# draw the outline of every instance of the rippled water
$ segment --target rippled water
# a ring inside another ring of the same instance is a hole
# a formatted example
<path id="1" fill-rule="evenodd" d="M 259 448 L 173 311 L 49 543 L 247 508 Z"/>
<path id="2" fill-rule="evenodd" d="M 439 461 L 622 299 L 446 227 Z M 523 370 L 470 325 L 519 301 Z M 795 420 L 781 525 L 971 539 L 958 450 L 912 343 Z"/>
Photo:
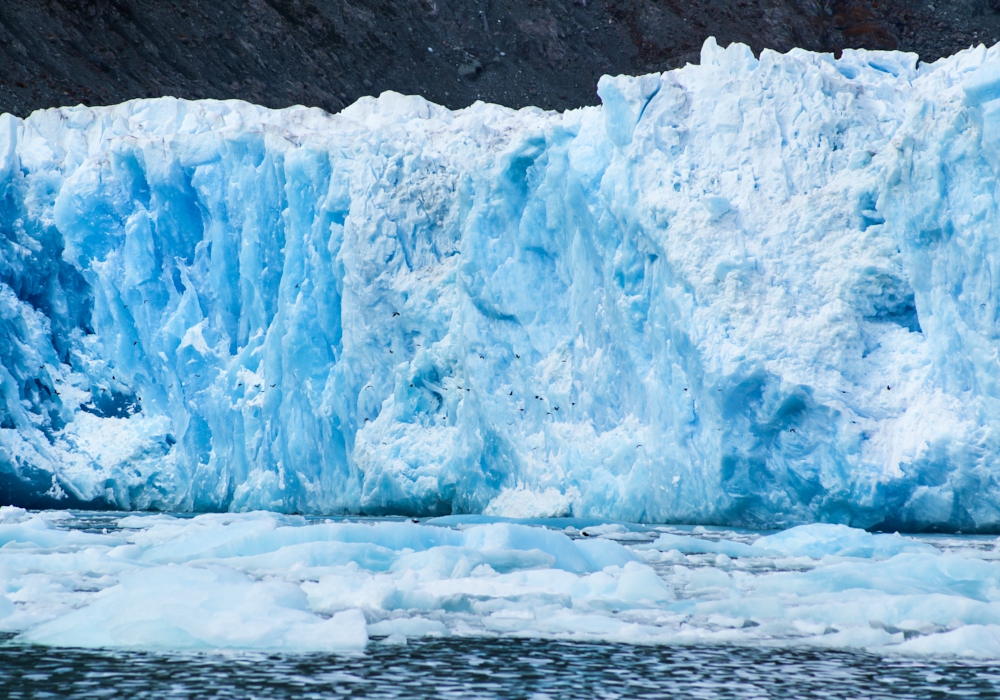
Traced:
<path id="1" fill-rule="evenodd" d="M 865 654 L 808 650 L 772 650 L 713 646 L 665 647 L 513 640 L 442 639 L 410 642 L 406 647 L 372 643 L 363 654 L 342 656 L 310 654 L 287 655 L 235 653 L 183 654 L 83 651 L 8 644 L 0 644 L 0 695 L 5 698 L 195 698 L 320 698 L 343 697 L 394 698 L 880 698 L 991 697 L 1000 696 L 1000 667 L 987 664 L 890 659 Z"/>

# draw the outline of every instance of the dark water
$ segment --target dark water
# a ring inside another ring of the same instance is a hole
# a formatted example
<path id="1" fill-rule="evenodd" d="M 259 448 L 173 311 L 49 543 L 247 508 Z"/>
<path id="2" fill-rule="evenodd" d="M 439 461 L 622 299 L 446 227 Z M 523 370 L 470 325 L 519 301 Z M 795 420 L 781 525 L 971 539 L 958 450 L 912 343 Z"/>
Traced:
<path id="1" fill-rule="evenodd" d="M 68 650 L 0 643 L 0 697 L 7 698 L 387 698 L 500 698 L 507 699 L 580 698 L 839 698 L 903 698 L 1000 697 L 1000 666 L 952 661 L 889 659 L 864 654 L 808 650 L 774 650 L 722 647 L 651 647 L 516 640 L 418 640 L 400 648 L 372 643 L 364 655 L 344 656 L 321 654 L 282 655 L 243 653 L 178 654 Z"/>

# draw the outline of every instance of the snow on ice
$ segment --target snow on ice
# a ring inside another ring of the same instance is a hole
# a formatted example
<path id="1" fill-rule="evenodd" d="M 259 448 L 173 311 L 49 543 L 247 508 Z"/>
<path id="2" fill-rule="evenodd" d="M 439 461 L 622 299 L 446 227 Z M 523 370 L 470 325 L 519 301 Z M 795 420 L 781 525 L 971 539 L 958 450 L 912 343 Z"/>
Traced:
<path id="1" fill-rule="evenodd" d="M 9 504 L 61 508 L 87 504 L 125 509 L 566 516 L 772 528 L 822 520 L 862 527 L 1000 529 L 1000 221 L 1000 47 L 972 49 L 926 66 L 909 53 L 845 51 L 842 58 L 800 51 L 754 55 L 742 44 L 721 49 L 710 39 L 699 64 L 659 75 L 601 79 L 602 106 L 559 113 L 478 104 L 456 112 L 398 93 L 363 99 L 336 116 L 305 107 L 274 111 L 239 102 L 140 100 L 113 107 L 54 109 L 0 121 L 0 492 Z M 619 597 L 639 564 L 618 562 L 618 573 L 568 568 L 537 585 L 529 574 L 505 573 L 504 585 Z M 258 629 L 261 640 L 317 625 L 303 606 L 325 601 L 321 580 L 300 597 L 283 584 L 259 589 L 260 600 L 285 612 Z M 260 584 L 208 568 L 197 574 L 211 591 Z M 69 635 L 88 615 L 81 611 L 25 634 Z M 142 571 L 128 573 L 109 596 L 139 596 L 145 585 Z M 177 635 L 168 605 L 150 627 Z M 225 630 L 184 629 L 195 640 L 224 639 Z M 521 570 L 483 555 L 468 564 Z M 126 567 L 131 560 L 100 555 L 101 567 Z M 742 608 L 719 604 L 718 614 L 741 620 Z M 703 585 L 736 576 L 714 567 Z M 208 592 L 203 606 L 223 605 L 227 596 Z M 873 640 L 903 633 L 865 627 Z M 400 557 L 371 543 L 370 557 Z M 504 607 L 506 625 L 528 624 Z M 255 625 L 250 610 L 229 612 Z"/>

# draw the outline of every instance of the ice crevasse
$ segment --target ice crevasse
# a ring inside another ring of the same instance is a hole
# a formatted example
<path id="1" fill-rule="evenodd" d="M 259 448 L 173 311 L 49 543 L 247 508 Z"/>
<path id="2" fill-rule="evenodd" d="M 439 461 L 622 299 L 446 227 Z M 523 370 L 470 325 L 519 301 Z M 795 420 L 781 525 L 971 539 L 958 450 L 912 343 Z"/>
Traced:
<path id="1" fill-rule="evenodd" d="M 707 41 L 700 64 L 657 75 L 601 79 L 601 106 L 559 113 L 477 104 L 456 112 L 393 92 L 361 100 L 337 115 L 300 107 L 276 111 L 234 101 L 137 100 L 113 107 L 56 109 L 0 118 L 0 490 L 3 502 L 34 507 L 99 506 L 132 509 L 438 514 L 474 512 L 513 517 L 571 516 L 769 527 L 821 520 L 863 527 L 1000 529 L 1000 270 L 1000 47 L 976 47 L 929 65 L 905 53 L 845 51 L 841 58 L 795 50 L 785 55 Z"/>

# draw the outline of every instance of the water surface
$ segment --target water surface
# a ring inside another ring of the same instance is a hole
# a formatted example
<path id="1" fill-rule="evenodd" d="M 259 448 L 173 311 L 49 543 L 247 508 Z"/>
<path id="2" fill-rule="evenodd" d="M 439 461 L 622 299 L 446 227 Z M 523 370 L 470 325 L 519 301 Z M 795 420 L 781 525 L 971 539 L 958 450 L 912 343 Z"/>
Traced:
<path id="1" fill-rule="evenodd" d="M 751 698 L 814 699 L 990 697 L 1000 696 L 1000 667 L 984 663 L 882 658 L 868 654 L 818 650 L 763 649 L 717 646 L 676 647 L 573 643 L 521 639 L 459 639 L 415 640 L 402 647 L 373 643 L 361 655 L 224 653 L 175 654 L 117 651 L 87 651 L 9 644 L 0 645 L 0 687 L 4 698 L 325 698 L 348 697 L 385 698 L 501 698 L 505 699 L 580 698 Z"/>

